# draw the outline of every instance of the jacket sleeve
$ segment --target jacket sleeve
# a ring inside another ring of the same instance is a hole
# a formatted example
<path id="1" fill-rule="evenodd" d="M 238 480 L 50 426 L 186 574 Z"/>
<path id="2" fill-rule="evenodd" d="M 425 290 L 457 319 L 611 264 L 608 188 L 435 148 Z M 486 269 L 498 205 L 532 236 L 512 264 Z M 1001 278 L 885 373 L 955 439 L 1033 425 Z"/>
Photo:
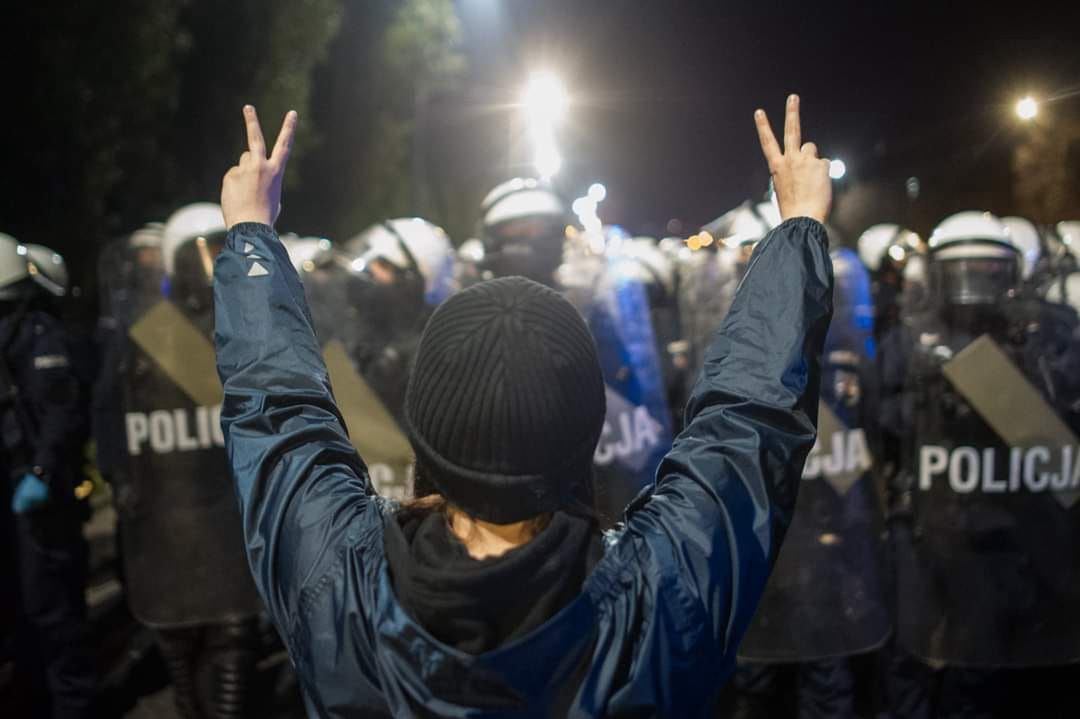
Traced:
<path id="1" fill-rule="evenodd" d="M 654 491 L 636 501 L 627 513 L 626 532 L 645 540 L 653 571 L 674 573 L 685 595 L 705 613 L 712 635 L 726 651 L 734 649 L 749 624 L 792 514 L 804 461 L 815 440 L 820 379 L 820 357 L 832 310 L 832 268 L 823 225 L 807 218 L 796 218 L 779 225 L 758 245 L 728 313 L 705 356 L 704 367 L 692 391 L 686 410 L 686 426 L 659 467 Z"/>
<path id="2" fill-rule="evenodd" d="M 28 384 L 32 407 L 37 420 L 37 433 L 30 443 L 33 447 L 32 464 L 41 468 L 47 478 L 51 478 L 64 468 L 78 466 L 80 448 L 78 440 L 85 428 L 86 412 L 81 397 L 80 384 L 75 374 L 69 343 L 59 322 L 50 317 L 38 315 L 33 318 L 33 336 L 28 371 L 29 380 Z M 58 491 L 68 491 L 71 487 L 61 487 Z"/>
<path id="3" fill-rule="evenodd" d="M 273 228 L 261 224 L 241 222 L 229 231 L 226 246 L 215 264 L 215 295 L 217 368 L 225 391 L 221 417 L 225 443 L 239 501 L 248 558 L 256 584 L 278 627 L 290 639 L 305 599 L 316 595 L 322 579 L 340 569 L 344 553 L 366 530 L 381 526 L 366 468 L 349 440 L 344 422 L 336 406 L 300 280 Z"/>

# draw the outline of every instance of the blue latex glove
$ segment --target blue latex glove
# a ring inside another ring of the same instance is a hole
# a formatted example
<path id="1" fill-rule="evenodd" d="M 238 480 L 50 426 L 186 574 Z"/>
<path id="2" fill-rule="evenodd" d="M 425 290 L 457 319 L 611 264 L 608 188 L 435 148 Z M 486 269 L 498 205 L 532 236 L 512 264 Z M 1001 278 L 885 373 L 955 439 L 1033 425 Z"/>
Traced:
<path id="1" fill-rule="evenodd" d="M 23 514 L 44 505 L 49 499 L 49 486 L 37 476 L 31 473 L 26 473 L 19 482 L 12 497 L 12 511 L 16 514 Z"/>

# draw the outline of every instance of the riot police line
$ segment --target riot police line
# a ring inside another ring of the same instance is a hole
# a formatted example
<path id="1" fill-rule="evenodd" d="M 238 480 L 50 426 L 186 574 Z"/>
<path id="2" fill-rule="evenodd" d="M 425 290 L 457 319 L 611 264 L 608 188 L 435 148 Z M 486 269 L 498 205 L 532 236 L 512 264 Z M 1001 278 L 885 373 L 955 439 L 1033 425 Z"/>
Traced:
<path id="1" fill-rule="evenodd" d="M 953 668 L 992 677 L 1006 668 L 1070 664 L 1080 658 L 1080 626 L 1069 609 L 1080 600 L 1080 541 L 1076 502 L 1080 494 L 1080 335 L 1076 313 L 1080 284 L 1072 249 L 1080 240 L 1077 222 L 1039 229 L 1020 219 L 964 212 L 944 220 L 926 241 L 898 225 L 875 225 L 860 237 L 853 252 L 831 229 L 836 311 L 825 347 L 818 441 L 806 462 L 795 518 L 751 628 L 728 702 L 742 715 L 772 716 L 782 672 L 795 672 L 795 699 L 807 716 L 855 716 L 854 658 L 882 653 L 880 704 L 914 706 L 911 716 L 930 716 L 935 704 L 952 701 L 932 686 Z M 499 276 L 523 275 L 559 290 L 581 311 L 596 341 L 606 386 L 608 415 L 594 456 L 596 517 L 607 527 L 649 482 L 681 423 L 680 409 L 759 240 L 780 222 L 772 203 L 745 202 L 706 226 L 697 241 L 629 237 L 612 229 L 597 239 L 567 231 L 569 209 L 550 185 L 518 178 L 494 188 L 481 205 L 478 237 L 456 249 L 444 230 L 420 218 L 388 219 L 339 244 L 324 238 L 282 237 L 302 281 L 346 424 L 365 428 L 352 436 L 380 493 L 397 499 L 426 494 L 401 423 L 405 384 L 421 330 L 434 308 L 464 285 Z M 243 553 L 219 421 L 222 394 L 213 359 L 212 270 L 226 233 L 219 207 L 199 202 L 110 245 L 101 255 L 100 374 L 82 399 L 91 401 L 99 467 L 110 483 L 119 519 L 125 596 L 135 618 L 153 631 L 169 670 L 180 716 L 247 716 L 255 709 L 254 676 L 260 656 L 273 651 Z M 61 257 L 2 236 L 10 317 L 55 331 L 41 298 L 62 296 L 67 283 Z M 15 526 L 36 513 L 65 515 L 69 551 L 81 552 L 69 529 L 81 521 L 61 503 L 75 470 L 45 478 L 17 457 L 26 450 L 5 438 Z M 42 349 L 9 361 L 54 374 L 67 366 L 63 353 Z M 21 400 L 8 399 L 4 426 L 42 422 L 17 419 Z M 915 666 L 916 681 L 900 682 L 899 665 Z M 84 688 L 90 674 L 69 661 Z M 86 652 L 74 642 L 54 653 Z M 979 611 L 971 611 L 970 592 L 981 597 Z M 34 316 L 17 307 L 32 297 Z M 65 578 L 78 582 L 77 559 Z"/>

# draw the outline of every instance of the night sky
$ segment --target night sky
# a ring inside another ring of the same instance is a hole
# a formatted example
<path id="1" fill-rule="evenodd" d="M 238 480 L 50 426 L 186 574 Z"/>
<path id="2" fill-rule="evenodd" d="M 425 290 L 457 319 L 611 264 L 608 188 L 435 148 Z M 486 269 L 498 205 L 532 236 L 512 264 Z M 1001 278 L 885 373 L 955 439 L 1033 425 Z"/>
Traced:
<path id="1" fill-rule="evenodd" d="M 456 242 L 466 239 L 483 194 L 500 181 L 532 171 L 528 165 L 511 166 L 514 109 L 531 70 L 544 69 L 560 75 L 573 100 L 559 138 L 565 163 L 556 185 L 571 199 L 597 180 L 609 188 L 600 216 L 633 232 L 663 235 L 670 218 L 682 219 L 684 235 L 766 188 L 768 177 L 753 128 L 752 111 L 760 105 L 769 111 L 777 133 L 785 95 L 797 91 L 803 98 L 805 139 L 816 141 L 824 155 L 843 158 L 850 173 L 839 186 L 836 219 L 849 241 L 871 221 L 901 221 L 924 233 L 947 214 L 968 208 L 1014 213 L 1009 154 L 1028 131 L 1013 115 L 1014 103 L 1025 93 L 1056 101 L 1044 103 L 1039 121 L 1067 118 L 1080 124 L 1080 3 L 1024 3 L 990 11 L 990 4 L 851 2 L 647 2 L 643 0 L 455 0 L 469 71 L 462 84 L 430 99 L 417 119 L 415 166 L 438 187 L 457 189 L 455 216 L 430 209 L 429 219 L 449 225 Z M 17 99 L 4 111 L 11 126 L 0 189 L 0 231 L 52 245 L 68 256 L 77 277 L 88 280 L 99 244 L 192 201 L 216 199 L 221 174 L 235 159 L 243 142 L 238 108 L 246 100 L 245 66 L 230 51 L 227 21 L 251 11 L 240 4 L 190 3 L 205 24 L 191 64 L 204 70 L 180 87 L 175 116 L 184 121 L 153 131 L 153 115 L 132 119 L 115 109 L 117 127 L 140 126 L 145 137 L 116 151 L 122 173 L 144 147 L 195 159 L 175 170 L 180 181 L 155 189 L 152 171 L 104 199 L 103 226 L 72 228 L 63 221 L 80 174 L 94 172 L 48 131 L 63 126 L 71 103 L 85 112 L 110 112 L 107 99 L 125 88 L 43 87 L 32 68 L 58 65 L 47 84 L 64 83 L 63 63 L 77 61 L 39 49 L 34 27 L 57 30 L 89 65 L 106 67 L 121 38 L 79 35 L 79 14 L 64 0 L 18 4 L 5 13 L 4 86 Z M 357 76 L 358 48 L 373 41 L 365 0 L 349 0 L 340 31 L 312 76 L 311 106 L 302 114 L 300 132 L 323 140 L 291 165 L 280 228 L 305 234 L 356 233 L 364 227 L 343 227 L 342 210 L 371 188 L 349 186 L 345 171 L 363 146 L 364 117 L 373 111 Z M 222 126 L 221 135 L 187 130 L 221 123 L 220 108 L 236 108 L 235 125 Z M 913 175 L 922 183 L 919 201 L 908 202 L 902 186 Z M 221 68 L 231 82 L 204 86 L 207 67 Z M 32 101 L 45 95 L 59 99 L 57 108 Z M 266 117 L 267 132 L 277 132 L 277 118 Z M 884 188 L 870 203 L 867 187 Z M 186 187 L 173 199 L 163 188 Z M 1074 150 L 1080 189 L 1080 146 Z"/>
<path id="2" fill-rule="evenodd" d="M 1043 98 L 1080 92 L 1080 13 L 1075 3 L 1011 4 L 1008 10 L 990 10 L 990 4 L 942 3 L 928 10 L 911 3 L 563 2 L 500 3 L 493 0 L 459 0 L 475 86 L 513 98 L 531 67 L 548 67 L 561 74 L 573 97 L 565 138 L 563 187 L 577 193 L 594 179 L 605 182 L 610 192 L 600 215 L 634 230 L 661 232 L 666 218 L 680 217 L 692 227 L 763 191 L 768 177 L 757 146 L 750 113 L 763 105 L 776 125 L 787 93 L 798 92 L 803 97 L 805 138 L 816 141 L 824 155 L 842 157 L 849 167 L 848 185 L 864 180 L 902 182 L 908 175 L 921 178 L 923 196 L 959 211 L 965 202 L 1007 205 L 1008 151 L 1022 129 L 1013 114 L 1014 102 L 1026 92 Z M 1074 96 L 1044 106 L 1044 113 L 1080 114 L 1080 97 Z M 1010 207 L 985 207 L 1005 213 Z"/>

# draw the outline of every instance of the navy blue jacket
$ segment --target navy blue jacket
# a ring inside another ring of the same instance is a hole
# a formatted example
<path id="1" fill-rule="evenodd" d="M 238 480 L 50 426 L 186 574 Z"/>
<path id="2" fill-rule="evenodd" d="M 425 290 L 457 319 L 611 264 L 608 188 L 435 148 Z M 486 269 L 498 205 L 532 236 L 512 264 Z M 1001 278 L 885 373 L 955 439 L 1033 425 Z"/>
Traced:
<path id="1" fill-rule="evenodd" d="M 686 427 L 659 468 L 655 486 L 632 503 L 622 523 L 605 536 L 605 553 L 574 600 L 531 634 L 482 655 L 468 655 L 438 641 L 407 614 L 393 593 L 383 544 L 384 518 L 395 506 L 376 496 L 336 406 L 300 281 L 272 228 L 254 223 L 234 226 L 216 266 L 216 337 L 219 370 L 225 391 L 222 422 L 241 507 L 248 554 L 255 581 L 288 648 L 313 715 L 325 717 L 396 716 L 704 716 L 733 668 L 737 646 L 751 619 L 792 512 L 804 460 L 815 440 L 820 355 L 831 312 L 832 276 L 824 228 L 814 220 L 798 219 L 785 222 L 760 244 L 688 402 Z"/>
<path id="2" fill-rule="evenodd" d="M 74 370 L 69 343 L 64 329 L 59 320 L 44 312 L 32 309 L 19 319 L 16 313 L 0 318 L 0 338 L 11 338 L 3 351 L 3 359 L 17 389 L 22 408 L 21 421 L 17 420 L 14 412 L 4 411 L 1 424 L 16 423 L 24 440 L 21 457 L 3 456 L 7 471 L 15 481 L 36 466 L 65 498 L 70 495 L 72 475 L 81 461 L 79 443 L 86 428 L 85 408 L 81 401 L 80 384 Z M 7 434 L 10 430 L 6 427 L 0 428 Z"/>

